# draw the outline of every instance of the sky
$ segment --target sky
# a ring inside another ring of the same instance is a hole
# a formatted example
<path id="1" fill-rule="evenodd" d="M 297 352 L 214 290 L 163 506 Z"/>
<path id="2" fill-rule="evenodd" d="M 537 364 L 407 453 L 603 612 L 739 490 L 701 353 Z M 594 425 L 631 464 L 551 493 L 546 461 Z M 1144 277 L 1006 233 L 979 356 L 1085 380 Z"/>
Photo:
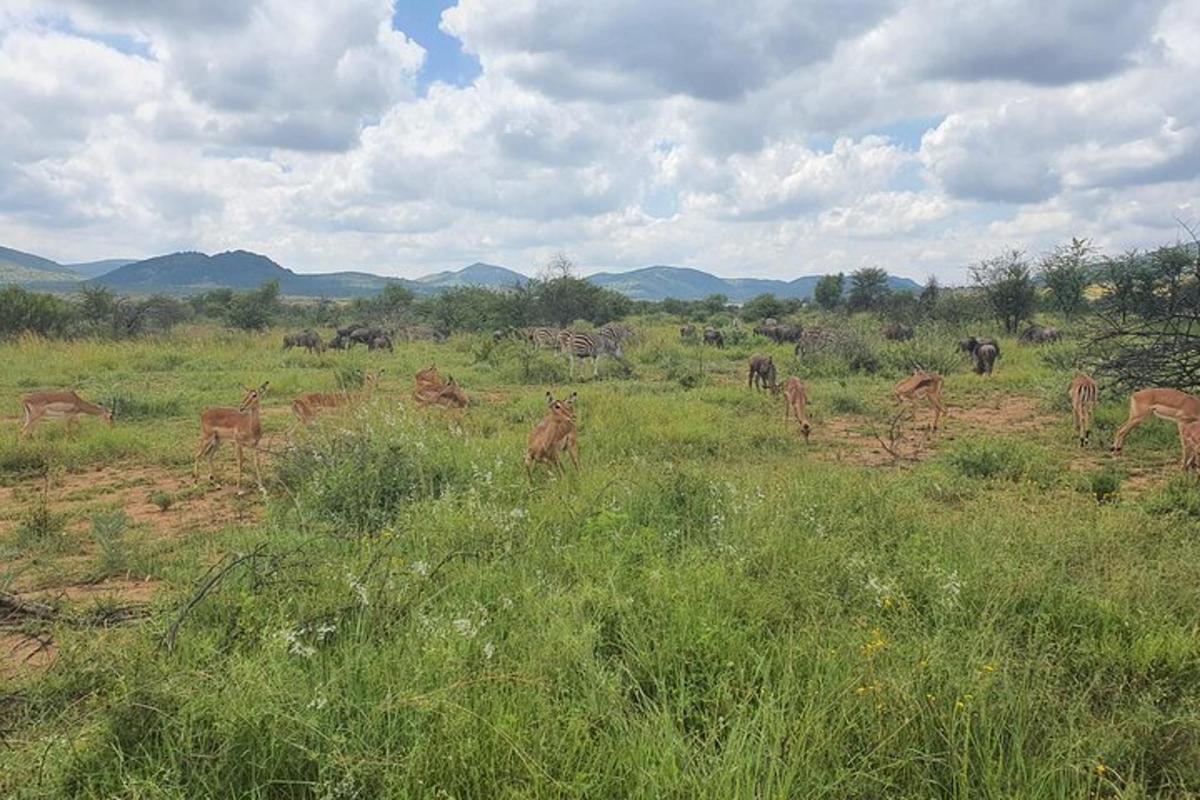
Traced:
<path id="1" fill-rule="evenodd" d="M 66 262 L 155 255 L 176 250 L 252 249 L 300 272 L 360 269 L 409 278 L 482 260 L 530 273 L 561 251 L 587 272 L 663 264 L 697 267 L 727 277 L 784 278 L 877 266 L 910 278 L 962 282 L 969 264 L 1013 247 L 1036 257 L 1076 235 L 1108 252 L 1174 242 L 1200 215 L 1200 4 L 1193 0 L 698 0 L 180 0 L 4 0 L 0 13 L 0 244 Z"/>

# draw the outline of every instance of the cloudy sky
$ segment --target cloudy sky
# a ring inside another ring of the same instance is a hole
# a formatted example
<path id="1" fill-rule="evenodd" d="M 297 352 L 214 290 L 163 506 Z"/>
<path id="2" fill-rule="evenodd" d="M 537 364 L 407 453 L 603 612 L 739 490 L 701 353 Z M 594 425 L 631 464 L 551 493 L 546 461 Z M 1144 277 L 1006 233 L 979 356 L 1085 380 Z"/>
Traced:
<path id="1" fill-rule="evenodd" d="M 0 7 L 0 243 L 64 261 L 147 256 L 178 249 L 251 249 L 301 271 L 359 268 L 410 277 L 483 259 L 529 272 L 560 249 L 589 271 L 659 263 L 697 266 L 722 275 L 788 277 L 875 264 L 909 277 L 962 281 L 966 263 L 1013 245 L 1035 254 L 1076 234 L 1111 250 L 1173 241 L 1180 231 L 1174 219 L 1200 221 L 1200 4 L 1193 0 L 582 0 L 83 0 L 56 2 L 5 1 Z"/>

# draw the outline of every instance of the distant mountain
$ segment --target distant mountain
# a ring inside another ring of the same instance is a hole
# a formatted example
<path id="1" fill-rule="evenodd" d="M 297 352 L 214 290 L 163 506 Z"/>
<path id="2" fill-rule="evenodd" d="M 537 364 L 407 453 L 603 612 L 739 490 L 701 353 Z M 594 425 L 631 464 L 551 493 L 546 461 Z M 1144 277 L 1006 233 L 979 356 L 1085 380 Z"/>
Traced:
<path id="1" fill-rule="evenodd" d="M 476 286 L 490 288 L 507 288 L 523 285 L 529 280 L 526 276 L 504 267 L 477 262 L 459 270 L 440 272 L 416 279 L 413 283 L 418 284 L 426 290 L 439 290 L 447 288 L 465 286 Z"/>
<path id="2" fill-rule="evenodd" d="M 113 271 L 128 264 L 134 263 L 138 259 L 107 259 L 105 260 L 62 265 L 68 270 L 86 278 L 95 278 Z"/>
<path id="3" fill-rule="evenodd" d="M 268 281 L 278 280 L 282 294 L 294 296 L 325 297 L 352 297 L 373 295 L 390 283 L 408 283 L 399 279 L 387 278 L 360 272 L 340 272 L 309 275 L 298 274 L 261 255 L 242 250 L 210 255 L 198 252 L 180 252 L 126 264 L 89 282 L 124 293 L 141 294 L 161 293 L 176 294 L 194 294 L 217 288 L 241 290 L 253 289 Z"/>
<path id="4" fill-rule="evenodd" d="M 762 294 L 772 294 L 781 299 L 810 299 L 821 276 L 817 275 L 804 276 L 790 281 L 751 278 L 723 279 L 694 268 L 665 266 L 658 265 L 619 273 L 602 272 L 589 276 L 589 280 L 627 295 L 633 299 L 655 301 L 671 298 L 682 300 L 696 300 L 716 294 L 724 294 L 731 302 L 740 303 Z M 920 285 L 907 278 L 889 276 L 888 284 L 895 291 L 920 291 Z"/>
<path id="5" fill-rule="evenodd" d="M 0 285 L 11 283 L 46 291 L 75 291 L 81 284 L 106 286 L 120 293 L 189 295 L 217 288 L 248 290 L 272 280 L 278 281 L 284 296 L 346 298 L 371 296 L 396 283 L 424 296 L 455 287 L 469 286 L 502 289 L 525 284 L 531 279 L 506 267 L 478 262 L 457 270 L 442 271 L 414 280 L 385 277 L 363 272 L 348 271 L 316 274 L 299 274 L 262 255 L 240 250 L 211 255 L 199 252 L 179 252 L 137 261 L 114 259 L 67 265 L 12 249 L 0 248 Z M 587 276 L 588 280 L 636 299 L 655 301 L 670 298 L 692 301 L 720 293 L 736 304 L 768 292 L 782 299 L 810 299 L 821 276 L 807 275 L 790 281 L 752 278 L 724 279 L 695 268 L 657 265 L 623 272 L 603 272 Z M 911 279 L 889 276 L 889 285 L 895 291 L 918 291 L 921 287 Z"/>
<path id="6" fill-rule="evenodd" d="M 0 247 L 0 286 L 12 283 L 32 288 L 47 289 L 61 289 L 77 283 L 81 279 L 79 275 L 51 260 L 13 249 Z"/>

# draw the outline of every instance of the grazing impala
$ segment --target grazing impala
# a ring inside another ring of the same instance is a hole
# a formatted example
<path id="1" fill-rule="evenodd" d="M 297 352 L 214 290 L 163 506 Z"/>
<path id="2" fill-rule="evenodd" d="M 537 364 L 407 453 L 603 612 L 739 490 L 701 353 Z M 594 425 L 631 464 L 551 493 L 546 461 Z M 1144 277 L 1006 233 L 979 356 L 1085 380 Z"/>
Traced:
<path id="1" fill-rule="evenodd" d="M 935 411 L 930 427 L 930 431 L 936 431 L 940 418 L 946 412 L 942 397 L 943 378 L 939 374 L 917 370 L 911 377 L 900 382 L 894 389 L 894 395 L 897 400 L 908 403 L 912 406 L 914 421 L 916 417 L 916 403 L 923 399 L 928 401 Z"/>
<path id="2" fill-rule="evenodd" d="M 532 466 L 536 463 L 543 463 L 552 469 L 557 468 L 560 474 L 566 474 L 558 457 L 565 450 L 578 472 L 580 468 L 574 407 L 577 399 L 577 393 L 572 393 L 566 400 L 560 401 L 555 400 L 550 392 L 546 392 L 548 412 L 532 431 L 529 440 L 529 444 L 524 463 L 529 478 L 532 483 Z"/>
<path id="3" fill-rule="evenodd" d="M 310 424 L 322 410 L 341 407 L 357 401 L 364 401 L 369 399 L 378 385 L 379 377 L 384 370 L 377 372 L 369 372 L 365 374 L 362 388 L 356 393 L 344 392 L 326 393 L 311 393 L 302 395 L 294 400 L 292 404 L 292 411 L 302 424 Z"/>
<path id="4" fill-rule="evenodd" d="M 1200 398 L 1175 389 L 1165 388 L 1152 388 L 1136 392 L 1131 396 L 1129 418 L 1118 430 L 1115 436 L 1112 450 L 1115 456 L 1121 453 L 1125 437 L 1152 414 L 1160 418 L 1176 422 L 1180 430 L 1183 458 L 1181 463 L 1186 467 L 1187 459 L 1187 450 L 1186 443 L 1182 442 L 1184 425 L 1200 420 Z"/>
<path id="5" fill-rule="evenodd" d="M 1098 386 L 1094 379 L 1084 373 L 1078 373 L 1071 384 L 1069 390 L 1074 419 L 1074 423 L 1080 446 L 1086 446 L 1090 438 L 1092 416 L 1098 400 Z"/>
<path id="6" fill-rule="evenodd" d="M 243 447 L 250 447 L 254 453 L 254 462 L 257 485 L 263 490 L 258 444 L 262 436 L 260 413 L 260 403 L 267 390 L 269 382 L 265 382 L 257 389 L 247 389 L 239 408 L 214 408 L 205 410 L 201 415 L 202 437 L 194 461 L 193 476 L 198 481 L 200 459 L 206 456 L 209 467 L 209 480 L 213 482 L 213 457 L 221 442 L 227 440 L 233 444 L 237 461 L 237 486 L 240 491 L 244 460 Z"/>
<path id="7" fill-rule="evenodd" d="M 72 425 L 80 416 L 89 415 L 101 417 L 111 426 L 113 422 L 113 412 L 99 405 L 82 400 L 75 391 L 61 391 L 57 392 L 38 392 L 23 396 L 22 401 L 24 412 L 23 424 L 20 433 L 21 437 L 29 436 L 42 419 L 58 420 L 65 419 Z"/>
<path id="8" fill-rule="evenodd" d="M 784 392 L 786 401 L 785 408 L 785 421 L 791 416 L 795 417 L 800 426 L 800 430 L 806 442 L 809 440 L 811 426 L 806 414 L 807 398 L 806 386 L 795 376 L 788 378 L 784 385 Z"/>

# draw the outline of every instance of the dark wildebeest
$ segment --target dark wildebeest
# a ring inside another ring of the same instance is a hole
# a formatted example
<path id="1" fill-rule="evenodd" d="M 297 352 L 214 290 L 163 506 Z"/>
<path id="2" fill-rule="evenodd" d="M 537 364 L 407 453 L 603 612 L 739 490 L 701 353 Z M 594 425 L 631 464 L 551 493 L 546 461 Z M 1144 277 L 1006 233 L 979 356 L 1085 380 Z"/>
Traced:
<path id="1" fill-rule="evenodd" d="M 335 335 L 330 341 L 327 346 L 329 349 L 338 350 L 344 350 L 348 348 L 349 344 L 347 338 L 340 335 Z"/>
<path id="2" fill-rule="evenodd" d="M 753 332 L 770 339 L 778 344 L 785 342 L 794 342 L 799 341 L 803 333 L 803 329 L 799 325 L 783 324 L 769 324 L 765 322 L 753 328 Z"/>
<path id="3" fill-rule="evenodd" d="M 394 352 L 393 343 L 391 337 L 384 333 L 381 333 L 367 342 L 368 350 L 374 350 L 385 349 L 390 352 Z"/>
<path id="4" fill-rule="evenodd" d="M 1062 331 L 1055 328 L 1032 325 L 1021 334 L 1020 341 L 1023 344 L 1037 345 L 1051 343 L 1061 341 L 1063 337 Z"/>
<path id="5" fill-rule="evenodd" d="M 778 391 L 777 376 L 776 369 L 772 357 L 756 354 L 750 358 L 748 377 L 748 387 L 763 389 L 768 389 L 774 392 Z"/>
<path id="6" fill-rule="evenodd" d="M 688 324 L 680 327 L 680 336 L 683 341 L 693 341 L 697 339 L 697 330 L 695 326 L 696 325 Z"/>
<path id="7" fill-rule="evenodd" d="M 720 330 L 713 328 L 706 328 L 703 335 L 703 340 L 704 344 L 720 348 L 724 348 L 724 336 Z"/>
<path id="8" fill-rule="evenodd" d="M 973 336 L 958 343 L 961 350 L 970 354 L 973 361 L 975 374 L 992 376 L 995 361 L 1000 357 L 1000 351 L 997 343 L 991 339 L 981 339 Z"/>
<path id="9" fill-rule="evenodd" d="M 310 329 L 303 330 L 305 331 L 284 335 L 283 346 L 285 350 L 295 347 L 302 347 L 308 350 L 309 353 L 324 351 L 324 346 L 318 334 Z"/>
<path id="10" fill-rule="evenodd" d="M 914 332 L 911 327 L 900 323 L 894 323 L 885 327 L 882 332 L 884 339 L 891 341 L 904 341 L 911 340 L 914 336 Z"/>

